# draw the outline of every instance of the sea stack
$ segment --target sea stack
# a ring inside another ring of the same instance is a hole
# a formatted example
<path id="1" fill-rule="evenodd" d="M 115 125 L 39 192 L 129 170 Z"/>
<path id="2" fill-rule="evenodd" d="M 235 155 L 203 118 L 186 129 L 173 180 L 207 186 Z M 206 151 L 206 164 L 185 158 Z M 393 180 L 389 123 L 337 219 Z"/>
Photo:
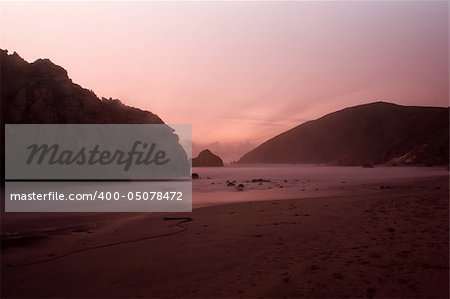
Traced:
<path id="1" fill-rule="evenodd" d="M 220 167 L 224 166 L 223 160 L 218 156 L 214 154 L 210 151 L 210 150 L 206 149 L 202 151 L 201 151 L 197 157 L 192 159 L 192 166 L 195 167 Z"/>

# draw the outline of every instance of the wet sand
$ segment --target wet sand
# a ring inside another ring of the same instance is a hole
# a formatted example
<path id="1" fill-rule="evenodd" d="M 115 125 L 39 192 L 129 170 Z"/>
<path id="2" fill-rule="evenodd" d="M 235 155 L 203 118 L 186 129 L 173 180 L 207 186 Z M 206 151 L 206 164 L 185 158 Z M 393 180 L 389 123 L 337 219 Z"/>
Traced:
<path id="1" fill-rule="evenodd" d="M 448 298 L 449 294 L 449 189 L 448 176 L 435 177 L 396 182 L 382 187 L 378 184 L 344 185 L 340 193 L 331 194 L 319 190 L 314 197 L 281 200 L 226 204 L 195 209 L 193 213 L 147 214 L 92 214 L 61 223 L 54 220 L 35 228 L 31 221 L 18 232 L 17 221 L 6 222 L 2 232 L 14 232 L 18 235 L 8 235 L 6 243 L 2 241 L 2 298 L 22 297 L 133 298 L 168 297 L 245 297 L 284 298 L 315 297 L 326 298 L 347 297 Z M 191 219 L 164 219 L 164 217 L 190 217 Z"/>

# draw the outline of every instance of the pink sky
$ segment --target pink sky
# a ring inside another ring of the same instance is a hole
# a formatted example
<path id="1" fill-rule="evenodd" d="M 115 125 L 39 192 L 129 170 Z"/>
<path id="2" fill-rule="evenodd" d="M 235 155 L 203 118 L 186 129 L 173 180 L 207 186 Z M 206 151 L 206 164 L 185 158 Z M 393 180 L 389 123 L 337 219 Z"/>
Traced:
<path id="1" fill-rule="evenodd" d="M 29 62 L 45 57 L 66 68 L 73 81 L 93 91 L 99 96 L 118 98 L 124 103 L 154 112 L 169 124 L 193 124 L 194 154 L 206 146 L 228 161 L 237 159 L 244 153 L 269 138 L 303 122 L 344 107 L 380 100 L 409 105 L 449 106 L 448 51 L 448 1 L 405 2 L 382 2 L 108 2 L 70 2 L 0 3 L 0 48 L 16 51 Z"/>

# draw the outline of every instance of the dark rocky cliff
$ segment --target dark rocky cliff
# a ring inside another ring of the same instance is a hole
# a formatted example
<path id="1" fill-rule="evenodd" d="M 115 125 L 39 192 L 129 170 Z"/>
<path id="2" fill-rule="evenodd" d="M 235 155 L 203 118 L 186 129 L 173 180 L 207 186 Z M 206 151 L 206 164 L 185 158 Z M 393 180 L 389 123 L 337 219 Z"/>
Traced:
<path id="1" fill-rule="evenodd" d="M 69 77 L 66 70 L 47 59 L 39 59 L 32 63 L 28 63 L 16 53 L 10 54 L 4 50 L 0 50 L 1 97 L 2 109 L 2 122 L 14 124 L 21 123 L 63 123 L 132 124 L 162 124 L 163 122 L 158 116 L 153 113 L 124 105 L 118 100 L 112 99 L 98 98 L 93 92 L 73 83 Z"/>
<path id="2" fill-rule="evenodd" d="M 112 99 L 99 98 L 92 92 L 72 82 L 68 75 L 66 70 L 47 59 L 39 59 L 32 63 L 28 63 L 16 53 L 10 54 L 5 50 L 0 50 L 0 91 L 2 123 L 1 138 L 1 149 L 2 163 L 4 158 L 4 138 L 5 134 L 3 124 L 165 124 L 156 114 L 125 105 L 118 100 Z M 179 143 L 178 135 L 173 134 L 174 130 L 167 125 L 161 132 L 160 141 L 168 145 L 172 152 L 171 161 L 174 166 L 167 170 L 190 178 L 190 164 L 185 152 Z"/>
<path id="3" fill-rule="evenodd" d="M 383 102 L 376 102 L 348 108 L 324 116 L 316 120 L 306 122 L 269 140 L 246 154 L 240 159 L 238 163 L 318 163 L 344 165 L 361 165 L 365 163 L 379 164 L 386 163 L 421 165 L 445 165 L 449 163 L 449 108 L 431 107 L 404 106 Z"/>
<path id="4" fill-rule="evenodd" d="M 219 167 L 224 166 L 222 159 L 218 156 L 212 153 L 210 150 L 206 149 L 206 150 L 201 151 L 197 157 L 192 159 L 192 166 L 195 167 Z"/>

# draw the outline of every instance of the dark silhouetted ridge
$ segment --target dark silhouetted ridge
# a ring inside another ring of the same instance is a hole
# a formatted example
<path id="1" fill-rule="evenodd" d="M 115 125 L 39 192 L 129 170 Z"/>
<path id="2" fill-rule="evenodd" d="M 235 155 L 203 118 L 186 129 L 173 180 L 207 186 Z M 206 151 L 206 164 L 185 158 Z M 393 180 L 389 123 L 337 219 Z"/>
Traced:
<path id="1" fill-rule="evenodd" d="M 244 155 L 238 163 L 318 163 L 344 165 L 361 165 L 365 163 L 380 164 L 384 163 L 426 165 L 443 165 L 449 163 L 449 108 L 431 107 L 405 106 L 382 102 L 368 104 L 347 108 L 324 116 L 316 120 L 306 122 L 267 141 Z"/>
<path id="2" fill-rule="evenodd" d="M 16 53 L 10 54 L 5 50 L 0 50 L 0 69 L 1 81 L 0 90 L 2 117 L 2 123 L 7 124 L 164 124 L 162 120 L 155 114 L 125 105 L 118 100 L 112 99 L 98 98 L 93 92 L 73 83 L 69 77 L 66 70 L 47 59 L 39 59 L 32 63 L 28 63 Z M 190 164 L 185 152 L 179 143 L 179 139 L 172 128 L 167 125 L 167 131 L 161 131 L 163 142 L 173 150 L 172 161 L 175 169 L 167 169 L 173 173 L 190 175 Z M 2 142 L 4 139 L 4 127 L 2 127 L 1 136 Z M 2 157 L 5 148 L 2 146 Z"/>
<path id="3" fill-rule="evenodd" d="M 119 100 L 99 98 L 91 91 L 83 88 L 75 83 L 69 78 L 65 69 L 53 63 L 48 59 L 39 59 L 32 63 L 28 63 L 15 52 L 11 55 L 5 50 L 0 50 L 1 97 L 4 122 L 13 124 L 22 123 L 70 123 L 79 124 L 83 123 L 94 124 L 162 124 L 163 122 L 158 116 L 153 113 L 124 105 Z"/>

